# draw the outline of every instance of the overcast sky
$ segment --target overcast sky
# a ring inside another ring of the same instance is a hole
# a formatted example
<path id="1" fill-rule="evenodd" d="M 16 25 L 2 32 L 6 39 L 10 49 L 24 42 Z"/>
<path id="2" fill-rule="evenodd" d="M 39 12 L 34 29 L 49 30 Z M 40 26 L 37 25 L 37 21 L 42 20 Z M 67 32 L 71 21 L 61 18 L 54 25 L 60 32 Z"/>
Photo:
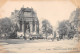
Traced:
<path id="1" fill-rule="evenodd" d="M 40 21 L 41 23 L 41 20 L 46 19 L 51 23 L 51 25 L 55 26 L 56 28 L 58 21 L 66 20 L 70 18 L 69 17 L 72 11 L 74 11 L 76 9 L 75 5 L 71 3 L 71 2 L 67 0 L 68 1 L 32 1 L 34 2 L 28 1 L 20 1 L 14 2 L 16 1 L 12 2 L 10 1 L 6 3 L 5 4 L 1 9 L 2 10 L 1 15 L 2 13 L 2 17 L 9 17 L 12 11 L 13 12 L 16 8 L 16 10 L 20 10 L 21 6 L 22 8 L 24 4 L 24 7 L 30 7 L 31 8 L 32 7 L 35 11 L 37 14 L 38 18 Z"/>

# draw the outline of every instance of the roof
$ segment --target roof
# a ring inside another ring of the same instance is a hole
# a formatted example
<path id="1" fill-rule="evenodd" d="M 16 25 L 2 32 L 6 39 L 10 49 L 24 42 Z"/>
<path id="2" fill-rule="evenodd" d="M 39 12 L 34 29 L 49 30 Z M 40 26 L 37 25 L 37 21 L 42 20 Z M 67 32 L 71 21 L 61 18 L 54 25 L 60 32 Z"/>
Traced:
<path id="1" fill-rule="evenodd" d="M 26 7 L 28 8 L 22 8 L 20 9 L 24 12 L 28 11 L 26 12 L 33 11 L 33 8 L 32 8 Z"/>

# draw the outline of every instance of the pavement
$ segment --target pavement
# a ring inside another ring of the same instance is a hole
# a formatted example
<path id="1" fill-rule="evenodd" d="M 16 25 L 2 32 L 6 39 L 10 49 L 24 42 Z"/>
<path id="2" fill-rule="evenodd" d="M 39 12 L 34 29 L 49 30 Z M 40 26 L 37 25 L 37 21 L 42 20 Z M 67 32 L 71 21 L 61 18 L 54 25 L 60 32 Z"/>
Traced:
<path id="1" fill-rule="evenodd" d="M 39 40 L 30 40 L 16 39 L 8 39 L 6 40 L 0 40 L 0 44 L 2 47 L 3 48 L 0 47 L 2 49 L 0 50 L 5 50 L 6 52 L 17 53 L 55 53 L 59 52 L 57 53 L 63 52 L 63 53 L 67 52 L 71 52 L 73 50 L 78 51 L 78 48 L 76 48 L 77 43 L 78 44 L 77 40 L 74 39 L 70 40 L 64 39 L 66 40 L 59 40 L 61 41 L 53 40 L 55 41 L 41 39 Z M 80 49 L 80 48 L 79 47 L 79 49 Z"/>

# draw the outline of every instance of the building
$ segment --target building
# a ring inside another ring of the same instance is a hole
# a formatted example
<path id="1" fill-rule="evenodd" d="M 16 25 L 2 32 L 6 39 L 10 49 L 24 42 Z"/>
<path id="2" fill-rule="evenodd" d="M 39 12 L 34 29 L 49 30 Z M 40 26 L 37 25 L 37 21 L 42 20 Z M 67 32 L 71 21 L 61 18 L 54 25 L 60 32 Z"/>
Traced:
<path id="1" fill-rule="evenodd" d="M 16 32 L 20 32 L 23 33 L 23 36 L 26 36 L 26 34 L 33 34 L 31 35 L 35 34 L 39 34 L 39 22 L 36 12 L 32 9 L 34 8 L 28 8 L 30 7 L 24 8 L 24 7 L 19 10 L 15 10 L 14 12 L 12 12 L 11 16 L 12 20 L 13 18 L 18 27 L 18 31 Z"/>

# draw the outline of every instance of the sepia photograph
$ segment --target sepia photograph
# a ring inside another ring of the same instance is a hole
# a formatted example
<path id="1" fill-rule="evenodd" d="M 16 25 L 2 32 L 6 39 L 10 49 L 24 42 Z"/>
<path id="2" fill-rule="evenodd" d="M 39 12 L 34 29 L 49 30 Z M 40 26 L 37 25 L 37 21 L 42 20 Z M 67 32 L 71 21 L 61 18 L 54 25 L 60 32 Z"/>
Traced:
<path id="1" fill-rule="evenodd" d="M 0 53 L 80 53 L 80 0 L 0 0 Z"/>

